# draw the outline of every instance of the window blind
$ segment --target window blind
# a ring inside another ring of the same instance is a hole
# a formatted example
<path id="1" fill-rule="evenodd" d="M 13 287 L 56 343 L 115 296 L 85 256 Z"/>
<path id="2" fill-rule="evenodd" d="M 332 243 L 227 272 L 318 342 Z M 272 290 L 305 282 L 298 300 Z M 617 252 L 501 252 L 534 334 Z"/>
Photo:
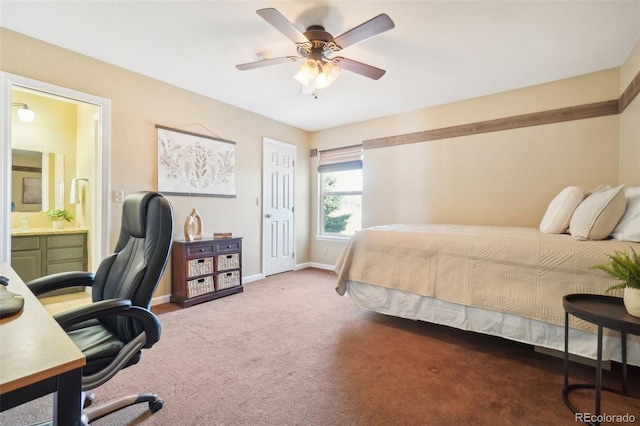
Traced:
<path id="1" fill-rule="evenodd" d="M 321 173 L 361 169 L 362 167 L 362 145 L 355 145 L 352 146 L 334 149 L 319 151 L 318 156 L 318 172 Z"/>

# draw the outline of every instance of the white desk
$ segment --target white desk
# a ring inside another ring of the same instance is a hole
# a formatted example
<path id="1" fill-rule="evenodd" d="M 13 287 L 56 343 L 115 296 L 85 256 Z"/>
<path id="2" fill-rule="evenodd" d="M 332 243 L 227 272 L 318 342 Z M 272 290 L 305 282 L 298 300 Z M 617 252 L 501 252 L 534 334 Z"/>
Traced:
<path id="1" fill-rule="evenodd" d="M 10 280 L 8 290 L 23 296 L 25 301 L 23 310 L 18 314 L 0 319 L 0 412 L 55 391 L 54 399 L 53 416 L 54 425 L 81 425 L 81 396 L 82 368 L 86 362 L 82 353 L 9 265 L 5 263 L 0 263 L 0 275 L 7 276 Z"/>

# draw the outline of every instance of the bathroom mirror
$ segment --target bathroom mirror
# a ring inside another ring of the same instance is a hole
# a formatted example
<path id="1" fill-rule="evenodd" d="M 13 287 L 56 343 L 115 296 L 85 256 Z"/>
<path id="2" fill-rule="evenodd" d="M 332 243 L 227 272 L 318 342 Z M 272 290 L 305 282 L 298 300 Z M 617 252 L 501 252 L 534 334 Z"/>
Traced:
<path id="1" fill-rule="evenodd" d="M 64 192 L 64 155 L 54 153 L 12 149 L 12 178 L 11 207 L 14 212 L 36 212 L 43 211 L 53 208 L 63 208 L 64 204 L 63 196 Z"/>

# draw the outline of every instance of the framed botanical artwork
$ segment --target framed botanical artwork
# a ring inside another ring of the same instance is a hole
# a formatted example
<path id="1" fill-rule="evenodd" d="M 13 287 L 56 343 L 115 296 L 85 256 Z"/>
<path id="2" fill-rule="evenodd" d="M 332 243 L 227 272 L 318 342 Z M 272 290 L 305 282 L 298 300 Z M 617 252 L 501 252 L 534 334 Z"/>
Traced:
<path id="1" fill-rule="evenodd" d="M 235 142 L 225 140 L 169 128 L 156 125 L 158 144 L 158 191 L 164 194 L 191 196 L 231 197 L 235 197 Z"/>

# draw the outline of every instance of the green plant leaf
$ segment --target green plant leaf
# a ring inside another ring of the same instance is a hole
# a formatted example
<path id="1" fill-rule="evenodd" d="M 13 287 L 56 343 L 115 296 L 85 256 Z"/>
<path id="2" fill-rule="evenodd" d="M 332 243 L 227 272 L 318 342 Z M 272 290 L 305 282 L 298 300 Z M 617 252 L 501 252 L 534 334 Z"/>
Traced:
<path id="1" fill-rule="evenodd" d="M 608 288 L 605 293 L 618 289 L 631 288 L 640 289 L 640 254 L 635 252 L 634 247 L 630 247 L 632 254 L 626 252 L 615 250 L 613 254 L 608 255 L 609 261 L 610 262 L 591 266 L 590 269 L 598 269 L 615 278 L 619 283 Z"/>
<path id="2" fill-rule="evenodd" d="M 53 221 L 63 220 L 67 220 L 65 221 L 70 222 L 74 219 L 74 217 L 69 211 L 62 209 L 51 209 L 44 212 L 44 213 L 47 217 Z"/>

